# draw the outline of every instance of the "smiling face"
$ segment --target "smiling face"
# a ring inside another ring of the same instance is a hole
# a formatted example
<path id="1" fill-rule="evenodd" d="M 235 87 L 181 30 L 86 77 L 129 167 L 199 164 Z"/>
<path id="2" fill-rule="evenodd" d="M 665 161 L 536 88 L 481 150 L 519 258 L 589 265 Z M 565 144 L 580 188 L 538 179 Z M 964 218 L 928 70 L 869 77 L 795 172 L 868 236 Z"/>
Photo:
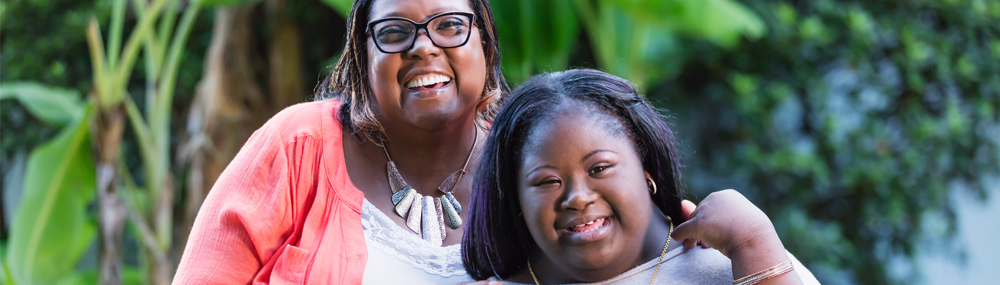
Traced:
<path id="1" fill-rule="evenodd" d="M 542 260 L 548 259 L 565 276 L 571 276 L 579 281 L 591 282 L 607 279 L 627 270 L 637 264 L 653 212 L 653 207 L 640 158 L 631 139 L 627 135 L 620 121 L 603 111 L 578 103 L 570 103 L 551 114 L 549 120 L 540 123 L 532 131 L 523 149 L 517 184 L 521 209 L 530 234 L 542 252 Z"/>
<path id="2" fill-rule="evenodd" d="M 376 111 L 379 121 L 388 126 L 406 126 L 424 129 L 438 129 L 455 120 L 474 118 L 478 101 L 484 90 L 487 69 L 479 27 L 474 25 L 468 42 L 462 46 L 451 48 L 440 48 L 434 45 L 423 28 L 419 31 L 416 40 L 411 48 L 399 53 L 383 53 L 376 46 L 371 36 L 367 38 L 368 70 L 369 83 L 377 101 Z M 405 18 L 417 23 L 422 23 L 439 14 L 450 12 L 473 12 L 466 0 L 376 0 L 371 8 L 370 21 L 393 17 Z"/>

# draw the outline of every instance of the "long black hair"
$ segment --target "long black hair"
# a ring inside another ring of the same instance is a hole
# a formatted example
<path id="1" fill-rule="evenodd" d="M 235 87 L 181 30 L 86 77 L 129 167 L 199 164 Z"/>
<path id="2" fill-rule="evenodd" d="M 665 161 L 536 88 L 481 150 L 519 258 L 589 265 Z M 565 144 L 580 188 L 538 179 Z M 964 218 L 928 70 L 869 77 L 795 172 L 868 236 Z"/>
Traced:
<path id="1" fill-rule="evenodd" d="M 619 120 L 636 148 L 645 171 L 649 172 L 659 189 L 651 198 L 659 209 L 677 223 L 684 222 L 680 207 L 682 195 L 681 166 L 675 146 L 675 139 L 663 116 L 626 80 L 604 72 L 590 69 L 576 69 L 567 71 L 538 75 L 530 79 L 515 90 L 495 118 L 473 186 L 469 217 L 462 243 L 462 255 L 465 268 L 474 279 L 481 280 L 493 276 L 505 279 L 524 268 L 527 261 L 530 245 L 534 244 L 521 213 L 518 195 L 516 174 L 523 157 L 521 152 L 532 129 L 537 125 L 550 119 L 554 110 L 567 104 L 576 103 L 588 104 Z"/>

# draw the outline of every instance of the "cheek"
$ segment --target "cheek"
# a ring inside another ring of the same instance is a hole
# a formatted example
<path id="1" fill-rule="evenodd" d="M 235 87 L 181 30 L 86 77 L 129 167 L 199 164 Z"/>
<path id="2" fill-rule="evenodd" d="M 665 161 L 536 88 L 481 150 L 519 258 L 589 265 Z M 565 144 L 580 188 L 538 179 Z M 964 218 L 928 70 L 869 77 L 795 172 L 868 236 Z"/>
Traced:
<path id="1" fill-rule="evenodd" d="M 555 215 L 554 209 L 549 206 L 551 199 L 547 196 L 525 192 L 520 192 L 519 195 L 521 197 L 520 202 L 522 213 L 527 226 L 537 241 L 541 236 L 546 240 L 550 240 L 554 238 L 549 237 L 551 230 L 551 225 L 554 223 Z"/>
<path id="2" fill-rule="evenodd" d="M 368 71 L 369 85 L 378 99 L 388 94 L 398 94 L 400 88 L 397 77 L 400 64 L 399 56 L 396 54 L 384 54 L 377 50 L 369 40 L 368 51 Z"/>
<path id="3" fill-rule="evenodd" d="M 485 57 L 482 44 L 477 31 L 473 31 L 473 36 L 469 39 L 469 43 L 461 48 L 449 50 L 452 61 L 451 63 L 454 71 L 459 72 L 458 76 L 460 79 L 460 90 L 461 94 L 465 94 L 479 96 L 485 88 L 487 69 Z"/>
<path id="4" fill-rule="evenodd" d="M 626 181 L 620 181 L 624 183 L 616 183 L 616 190 L 606 196 L 606 200 L 610 203 L 615 212 L 619 217 L 626 230 L 638 230 L 643 231 L 651 219 L 650 214 L 651 199 L 644 180 L 640 183 L 636 183 L 633 178 Z"/>

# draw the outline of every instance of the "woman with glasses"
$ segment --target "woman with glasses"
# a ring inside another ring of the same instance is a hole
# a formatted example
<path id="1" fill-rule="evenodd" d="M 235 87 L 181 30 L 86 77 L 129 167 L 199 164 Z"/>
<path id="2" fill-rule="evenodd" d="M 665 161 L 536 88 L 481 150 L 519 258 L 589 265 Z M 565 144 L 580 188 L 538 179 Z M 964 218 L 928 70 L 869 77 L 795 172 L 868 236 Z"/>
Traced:
<path id="1" fill-rule="evenodd" d="M 348 42 L 334 71 L 317 88 L 317 98 L 329 99 L 292 106 L 276 115 L 254 133 L 215 184 L 199 212 L 173 283 L 182 284 L 236 283 L 323 284 L 387 284 L 391 283 L 450 284 L 471 280 L 463 267 L 459 250 L 474 174 L 488 127 L 508 87 L 500 71 L 498 40 L 489 4 L 484 0 L 355 0 L 348 21 Z"/>

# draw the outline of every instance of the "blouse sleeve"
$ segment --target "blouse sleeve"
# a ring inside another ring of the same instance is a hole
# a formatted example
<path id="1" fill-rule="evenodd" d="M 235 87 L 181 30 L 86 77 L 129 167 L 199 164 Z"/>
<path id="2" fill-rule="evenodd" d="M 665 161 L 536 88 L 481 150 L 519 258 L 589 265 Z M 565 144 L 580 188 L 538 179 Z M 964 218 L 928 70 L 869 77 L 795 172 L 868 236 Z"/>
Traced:
<path id="1" fill-rule="evenodd" d="M 192 229 L 174 280 L 173 284 L 249 284 L 261 270 L 292 235 L 296 219 L 297 185 L 302 167 L 301 157 L 297 159 L 289 155 L 303 155 L 297 150 L 288 151 L 286 143 L 273 124 L 266 124 L 255 132 L 220 176 L 201 207 Z"/>

